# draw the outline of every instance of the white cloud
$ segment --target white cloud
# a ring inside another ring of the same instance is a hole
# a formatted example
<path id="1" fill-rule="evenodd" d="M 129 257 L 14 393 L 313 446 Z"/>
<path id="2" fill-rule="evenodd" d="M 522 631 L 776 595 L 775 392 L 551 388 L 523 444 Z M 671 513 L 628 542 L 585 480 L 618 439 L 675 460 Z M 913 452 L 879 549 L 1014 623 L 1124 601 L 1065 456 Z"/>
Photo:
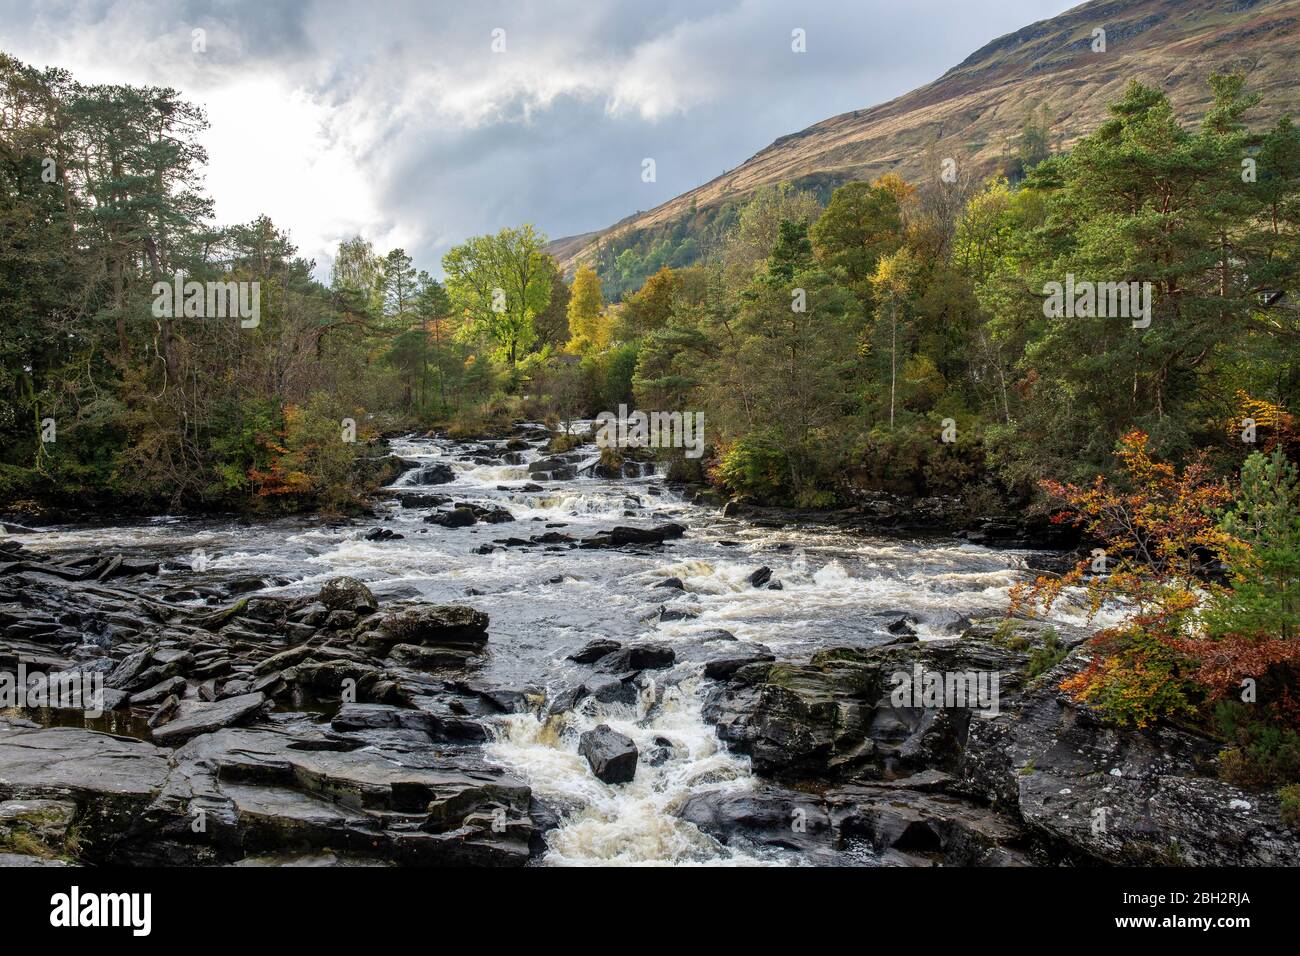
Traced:
<path id="1" fill-rule="evenodd" d="M 62 65 L 83 81 L 168 84 L 207 108 L 210 118 L 208 183 L 221 222 L 245 221 L 266 212 L 324 272 L 337 240 L 359 231 L 383 250 L 400 244 L 431 270 L 448 245 L 472 234 L 528 221 L 555 236 L 601 227 L 706 181 L 772 141 L 830 115 L 883 101 L 937 76 L 989 38 L 1069 7 L 1073 0 L 1010 0 L 991 8 L 955 0 L 835 0 L 819 4 L 778 0 L 660 0 L 653 6 L 562 0 L 539 4 L 478 0 L 474 4 L 409 2 L 359 4 L 343 0 L 282 4 L 258 0 L 166 3 L 161 0 L 0 0 L 1 48 L 35 65 Z M 658 161 L 658 183 L 640 182 L 640 161 L 649 155 Z M 790 52 L 790 30 L 807 29 L 808 53 Z M 207 30 L 207 53 L 191 53 L 191 29 Z M 507 29 L 507 53 L 491 53 L 491 30 Z"/>

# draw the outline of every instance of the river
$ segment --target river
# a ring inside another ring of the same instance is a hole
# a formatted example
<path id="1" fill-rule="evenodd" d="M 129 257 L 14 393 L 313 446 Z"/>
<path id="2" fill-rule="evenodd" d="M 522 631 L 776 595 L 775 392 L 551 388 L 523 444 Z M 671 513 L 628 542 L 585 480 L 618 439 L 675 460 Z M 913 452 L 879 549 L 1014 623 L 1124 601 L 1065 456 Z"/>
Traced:
<path id="1" fill-rule="evenodd" d="M 537 795 L 562 812 L 562 824 L 547 834 L 546 864 L 799 863 L 792 850 L 744 851 L 723 846 L 674 814 L 687 797 L 704 789 L 755 787 L 747 759 L 728 753 L 700 714 L 704 694 L 703 651 L 720 630 L 771 650 L 779 659 L 802 660 L 826 646 L 868 646 L 888 638 L 883 621 L 908 613 L 921 640 L 955 635 L 969 617 L 1001 614 L 1026 553 L 998 551 L 952 541 L 889 540 L 828 529 L 768 527 L 685 502 L 656 475 L 617 480 L 583 477 L 545 483 L 543 491 L 526 491 L 529 463 L 543 456 L 539 442 L 514 456 L 520 464 L 481 463 L 502 459 L 503 443 L 416 439 L 393 442 L 393 452 L 426 465 L 450 464 L 455 480 L 425 488 L 418 468 L 397 479 L 393 492 L 430 492 L 475 505 L 507 508 L 516 521 L 451 529 L 423 522 L 432 508 L 402 507 L 394 497 L 380 503 L 377 516 L 341 521 L 291 519 L 251 522 L 169 517 L 106 526 L 61 528 L 20 536 L 23 543 L 37 551 L 109 550 L 166 562 L 149 590 L 173 601 L 202 605 L 201 587 L 252 575 L 269 580 L 266 594 L 300 595 L 341 574 L 363 579 L 382 602 L 411 598 L 476 606 L 491 616 L 491 653 L 475 677 L 487 683 L 531 687 L 549 699 L 590 672 L 566 658 L 593 638 L 667 642 L 677 650 L 678 664 L 646 681 L 637 704 L 601 703 L 590 697 L 571 713 L 548 719 L 544 710 L 498 718 L 487 756 L 523 776 Z M 494 540 L 556 531 L 582 538 L 620 524 L 682 523 L 688 533 L 656 550 L 571 549 L 562 545 L 483 549 Z M 577 752 L 578 734 L 603 722 L 632 738 L 643 755 L 656 752 L 657 765 L 643 758 L 632 783 L 613 787 L 597 779 Z M 750 575 L 767 566 L 779 588 L 751 585 Z M 404 537 L 371 541 L 363 536 L 377 526 Z M 679 579 L 685 590 L 655 587 L 670 577 Z M 661 615 L 664 604 L 681 613 Z"/>

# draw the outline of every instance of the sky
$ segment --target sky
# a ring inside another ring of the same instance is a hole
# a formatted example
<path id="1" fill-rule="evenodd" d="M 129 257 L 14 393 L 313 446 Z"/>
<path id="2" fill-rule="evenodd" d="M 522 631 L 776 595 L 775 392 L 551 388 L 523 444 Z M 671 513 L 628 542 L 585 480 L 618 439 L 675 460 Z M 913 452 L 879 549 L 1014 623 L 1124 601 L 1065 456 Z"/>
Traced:
<path id="1" fill-rule="evenodd" d="M 1075 0 L 804 0 L 583 0 L 436 2 L 221 0 L 0 0 L 0 49 L 32 65 L 66 67 L 79 81 L 171 86 L 208 111 L 206 186 L 222 225 L 269 215 L 326 276 L 338 241 L 360 233 L 382 253 L 400 245 L 435 276 L 447 249 L 470 236 L 530 222 L 552 239 L 597 229 L 654 206 L 732 169 L 777 138 L 833 115 L 883 102 L 935 78 L 989 40 L 1077 5 Z M 794 30 L 803 30 L 805 53 L 792 50 Z M 641 175 L 647 158 L 654 159 L 654 182 Z"/>

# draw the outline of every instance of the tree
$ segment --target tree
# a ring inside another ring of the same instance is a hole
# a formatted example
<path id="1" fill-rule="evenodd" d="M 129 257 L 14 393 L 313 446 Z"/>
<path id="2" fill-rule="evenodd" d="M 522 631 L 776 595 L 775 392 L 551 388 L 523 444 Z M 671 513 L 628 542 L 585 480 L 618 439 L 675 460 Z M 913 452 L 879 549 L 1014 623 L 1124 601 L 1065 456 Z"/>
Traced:
<path id="1" fill-rule="evenodd" d="M 626 341 L 637 339 L 652 331 L 663 328 L 671 317 L 675 300 L 681 285 L 679 277 L 675 271 L 665 266 L 648 278 L 640 290 L 625 300 L 617 321 L 617 338 Z"/>
<path id="2" fill-rule="evenodd" d="M 1095 652 L 1088 666 L 1061 685 L 1078 699 L 1091 702 L 1116 721 L 1144 726 L 1161 717 L 1192 713 L 1202 691 L 1193 681 L 1193 667 L 1187 652 L 1205 592 L 1203 581 L 1208 559 L 1223 554 L 1228 543 L 1215 518 L 1215 511 L 1231 499 L 1229 484 L 1215 477 L 1202 458 L 1181 470 L 1151 456 L 1148 435 L 1135 431 L 1122 438 L 1117 452 L 1127 489 L 1099 477 L 1087 487 L 1045 480 L 1042 487 L 1065 508 L 1056 518 L 1082 526 L 1087 538 L 1102 542 L 1101 556 L 1082 559 L 1072 571 L 1060 577 L 1039 577 L 1033 584 L 1013 589 L 1013 608 L 1051 607 L 1072 585 L 1086 584 L 1090 617 L 1112 600 L 1123 610 L 1122 621 L 1098 631 L 1092 639 Z"/>
<path id="3" fill-rule="evenodd" d="M 778 462 L 783 473 L 783 486 L 802 505 L 825 504 L 829 493 L 826 486 L 839 463 L 824 451 L 841 446 L 833 435 L 846 416 L 846 404 L 857 369 L 857 352 L 844 346 L 855 339 L 862 324 L 850 292 L 836 285 L 813 258 L 806 225 L 785 220 L 779 225 L 777 242 L 763 272 L 757 275 L 743 294 L 733 329 L 716 371 L 710 371 L 709 407 L 718 410 L 721 427 L 731 436 L 748 436 L 752 440 L 733 443 L 732 451 L 744 456 L 755 443 L 775 453 L 764 452 L 767 460 Z M 737 475 L 748 470 L 735 459 L 724 456 L 721 473 Z"/>
<path id="4" fill-rule="evenodd" d="M 566 350 L 580 355 L 602 350 L 608 346 L 610 338 L 609 323 L 604 313 L 604 302 L 601 294 L 600 281 L 594 268 L 587 264 L 582 264 L 575 275 L 568 305 L 568 321 L 571 337 Z"/>
<path id="5" fill-rule="evenodd" d="M 873 298 L 879 303 L 877 329 L 888 328 L 887 340 L 890 359 L 889 370 L 889 426 L 892 431 L 895 424 L 898 373 L 899 325 L 907 319 L 908 301 L 914 291 L 918 276 L 918 264 L 908 248 L 902 248 L 894 253 L 883 257 L 879 260 L 870 280 Z"/>
<path id="6" fill-rule="evenodd" d="M 761 266 L 771 254 L 778 237 L 781 222 L 787 220 L 794 223 L 809 225 L 817 219 L 821 209 L 816 197 L 806 191 L 796 189 L 791 183 L 785 182 L 777 185 L 760 187 L 740 211 L 735 227 L 729 236 L 722 251 L 723 270 L 734 287 L 743 287 L 753 275 L 755 268 Z"/>
<path id="7" fill-rule="evenodd" d="M 1238 498 L 1224 513 L 1220 526 L 1227 538 L 1224 551 L 1232 588 L 1214 591 L 1205 615 L 1207 639 L 1188 648 L 1201 663 L 1198 678 L 1220 697 L 1238 690 L 1244 678 L 1271 678 L 1265 699 L 1279 717 L 1300 716 L 1300 700 L 1291 700 L 1300 664 L 1300 474 L 1279 447 L 1269 456 L 1253 452 L 1242 466 Z"/>
<path id="8" fill-rule="evenodd" d="M 556 350 L 562 348 L 570 338 L 569 324 L 567 315 L 570 291 L 562 273 L 551 256 L 546 254 L 543 258 L 545 268 L 548 274 L 551 295 L 546 307 L 539 312 L 534 321 L 538 348 Z"/>
<path id="9" fill-rule="evenodd" d="M 530 224 L 516 229 L 506 228 L 495 234 L 477 237 L 451 249 L 443 258 L 443 267 L 447 275 L 446 288 L 454 309 L 464 318 L 466 332 L 482 336 L 496 344 L 498 353 L 512 368 L 536 340 L 535 318 L 548 305 L 552 293 L 550 275 L 542 250 L 546 239 L 536 233 Z"/>
<path id="10" fill-rule="evenodd" d="M 819 262 L 829 271 L 842 270 L 846 282 L 867 309 L 871 309 L 871 279 L 881 258 L 896 251 L 903 242 L 903 226 L 899 202 L 894 193 L 884 185 L 853 182 L 836 190 L 825 210 L 810 231 L 810 237 Z"/>
<path id="11" fill-rule="evenodd" d="M 382 289 L 384 314 L 400 322 L 412 309 L 419 289 L 417 272 L 409 255 L 401 248 L 390 251 L 382 261 L 381 274 L 377 277 Z"/>
<path id="12" fill-rule="evenodd" d="M 338 294 L 346 299 L 353 307 L 368 315 L 378 315 L 383 311 L 384 262 L 375 252 L 371 243 L 358 235 L 340 242 L 331 271 L 331 287 Z"/>

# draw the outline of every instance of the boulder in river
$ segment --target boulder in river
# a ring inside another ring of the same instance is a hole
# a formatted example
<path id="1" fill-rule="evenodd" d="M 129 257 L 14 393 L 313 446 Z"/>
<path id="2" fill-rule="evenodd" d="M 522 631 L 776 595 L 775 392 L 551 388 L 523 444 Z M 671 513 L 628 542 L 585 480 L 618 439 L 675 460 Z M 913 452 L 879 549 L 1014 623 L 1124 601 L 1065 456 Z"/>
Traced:
<path id="1" fill-rule="evenodd" d="M 640 528 L 629 526 L 616 526 L 608 531 L 599 533 L 591 537 L 582 540 L 580 546 L 587 549 L 598 548 L 614 548 L 632 545 L 658 545 L 668 540 L 683 537 L 686 528 L 673 522 L 651 528 Z"/>
<path id="2" fill-rule="evenodd" d="M 643 642 L 625 647 L 599 660 L 598 669 L 608 673 L 617 673 L 670 667 L 675 663 L 676 657 L 673 647 L 661 642 Z"/>
<path id="3" fill-rule="evenodd" d="M 403 492 L 398 494 L 399 504 L 404 508 L 426 508 L 439 507 L 452 501 L 450 497 L 441 494 L 416 492 Z"/>
<path id="4" fill-rule="evenodd" d="M 435 463 L 422 466 L 411 483 L 419 485 L 435 485 L 449 483 L 455 480 L 455 472 L 451 465 L 444 463 Z"/>
<path id="5" fill-rule="evenodd" d="M 478 519 L 473 509 L 466 505 L 460 505 L 450 510 L 436 512 L 424 518 L 425 522 L 447 528 L 467 527 L 476 523 Z"/>
<path id="6" fill-rule="evenodd" d="M 598 638 L 589 642 L 575 654 L 569 655 L 568 659 L 583 664 L 591 664 L 612 653 L 619 650 L 622 646 L 619 642 L 604 638 Z"/>
<path id="7" fill-rule="evenodd" d="M 379 630 L 392 638 L 392 643 L 425 644 L 471 644 L 480 645 L 486 642 L 489 619 L 487 614 L 466 605 L 415 604 L 394 610 L 382 617 L 377 624 Z"/>
<path id="8" fill-rule="evenodd" d="M 376 610 L 379 604 L 373 594 L 365 584 L 351 577 L 336 577 L 324 583 L 316 600 L 330 610 L 345 610 L 360 613 L 368 613 Z"/>
<path id="9" fill-rule="evenodd" d="M 579 752 L 588 762 L 595 776 L 607 784 L 617 784 L 630 782 L 634 778 L 638 759 L 638 751 L 634 742 L 629 738 L 613 730 L 607 724 L 600 724 L 595 729 L 584 732 L 580 737 Z"/>

